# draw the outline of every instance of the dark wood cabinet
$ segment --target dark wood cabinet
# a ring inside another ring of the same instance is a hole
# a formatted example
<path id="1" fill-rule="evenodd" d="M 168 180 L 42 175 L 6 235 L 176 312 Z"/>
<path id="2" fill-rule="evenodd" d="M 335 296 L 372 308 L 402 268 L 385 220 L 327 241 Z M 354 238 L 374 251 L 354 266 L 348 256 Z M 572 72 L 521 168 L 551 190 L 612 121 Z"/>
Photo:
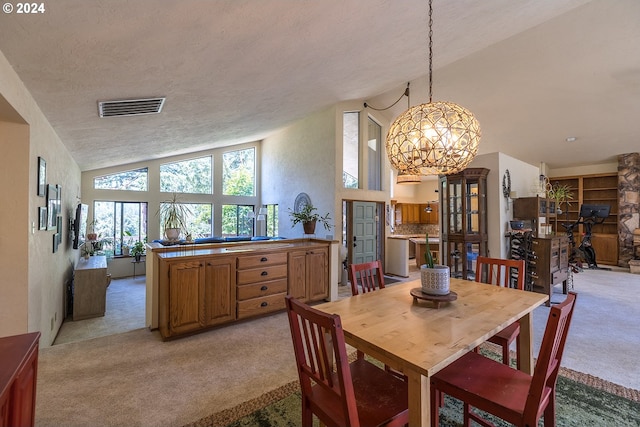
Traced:
<path id="1" fill-rule="evenodd" d="M 25 334 L 0 338 L 0 427 L 23 426 L 33 426 L 35 421 L 36 382 L 37 378 L 38 353 L 40 332 Z"/>
<path id="2" fill-rule="evenodd" d="M 525 261 L 525 290 L 546 294 L 550 297 L 547 306 L 549 306 L 555 284 L 563 284 L 563 293 L 567 294 L 567 283 L 569 272 L 569 261 L 570 247 L 567 235 L 541 235 L 534 237 L 532 232 L 512 232 L 510 236 L 510 258 Z"/>
<path id="3" fill-rule="evenodd" d="M 457 174 L 441 176 L 439 186 L 440 204 L 442 208 L 441 229 L 441 235 L 443 250 L 441 256 L 442 262 L 450 267 L 451 276 L 471 280 L 475 279 L 476 260 L 479 255 L 486 256 L 488 243 L 487 228 L 487 205 L 486 194 L 488 169 L 482 168 L 469 168 Z"/>
<path id="4" fill-rule="evenodd" d="M 619 248 L 618 235 L 618 178 L 617 173 L 608 173 L 580 176 L 556 177 L 550 179 L 551 186 L 566 185 L 572 189 L 573 198 L 566 203 L 561 204 L 562 214 L 558 215 L 558 226 L 556 232 L 561 233 L 565 231 L 561 223 L 575 223 L 579 218 L 580 207 L 584 204 L 591 205 L 610 205 L 610 213 L 603 223 L 593 225 L 591 243 L 596 253 L 596 262 L 605 264 L 617 265 Z M 585 229 L 584 225 L 580 225 L 573 230 L 576 247 L 580 245 Z"/>

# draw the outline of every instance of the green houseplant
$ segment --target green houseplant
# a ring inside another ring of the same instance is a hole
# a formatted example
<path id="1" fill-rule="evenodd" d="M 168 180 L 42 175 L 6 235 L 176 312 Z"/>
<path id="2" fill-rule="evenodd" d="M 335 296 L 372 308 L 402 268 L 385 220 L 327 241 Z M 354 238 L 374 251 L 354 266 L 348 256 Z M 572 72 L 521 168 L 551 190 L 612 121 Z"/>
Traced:
<path id="1" fill-rule="evenodd" d="M 138 263 L 140 261 L 141 257 L 144 254 L 145 250 L 144 242 L 138 241 L 134 243 L 134 245 L 130 248 L 130 252 L 131 256 L 135 257 L 135 259 Z"/>
<path id="2" fill-rule="evenodd" d="M 292 227 L 299 223 L 303 224 L 305 234 L 314 234 L 316 225 L 318 223 L 322 224 L 326 230 L 330 230 L 332 226 L 329 222 L 331 219 L 328 213 L 321 215 L 317 213 L 317 209 L 310 204 L 306 204 L 298 213 L 289 209 L 289 214 L 292 219 Z"/>
<path id="3" fill-rule="evenodd" d="M 187 233 L 186 226 L 186 217 L 191 214 L 190 209 L 184 204 L 179 201 L 176 193 L 173 193 L 172 199 L 162 202 L 156 215 L 159 216 L 164 232 L 166 239 L 173 241 L 178 240 L 181 231 Z"/>
<path id="4" fill-rule="evenodd" d="M 446 295 L 450 293 L 450 270 L 449 266 L 436 264 L 430 249 L 429 246 L 429 237 L 427 232 L 425 235 L 425 255 L 424 253 L 425 263 L 420 267 L 421 273 L 421 278 L 422 292 L 431 295 Z"/>

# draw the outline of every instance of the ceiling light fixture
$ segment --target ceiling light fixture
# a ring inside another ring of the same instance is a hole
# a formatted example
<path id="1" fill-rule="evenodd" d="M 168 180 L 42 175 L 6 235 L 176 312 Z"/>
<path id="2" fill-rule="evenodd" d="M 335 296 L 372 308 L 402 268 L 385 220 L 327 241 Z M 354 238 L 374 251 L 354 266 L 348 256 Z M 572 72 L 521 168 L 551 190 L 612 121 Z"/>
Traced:
<path id="1" fill-rule="evenodd" d="M 392 167 L 404 174 L 413 176 L 442 174 L 447 175 L 463 171 L 477 154 L 481 134 L 480 125 L 472 113 L 463 107 L 450 102 L 432 102 L 433 45 L 432 40 L 432 0 L 429 0 L 429 102 L 409 108 L 392 123 L 387 136 L 386 149 Z"/>

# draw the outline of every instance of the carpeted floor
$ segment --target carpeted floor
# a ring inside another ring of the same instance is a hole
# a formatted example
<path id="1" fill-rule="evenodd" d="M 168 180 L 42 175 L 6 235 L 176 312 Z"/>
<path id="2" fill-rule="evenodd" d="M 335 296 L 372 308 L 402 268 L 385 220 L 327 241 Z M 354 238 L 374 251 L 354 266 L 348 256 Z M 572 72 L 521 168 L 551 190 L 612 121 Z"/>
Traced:
<path id="1" fill-rule="evenodd" d="M 557 387 L 557 426 L 640 426 L 640 392 L 628 389 L 624 390 L 613 384 L 562 368 Z M 299 382 L 294 381 L 257 398 L 192 423 L 183 427 L 212 427 L 217 426 L 240 427 L 258 426 L 263 427 L 282 427 L 299 425 L 301 418 L 301 400 Z M 447 396 L 444 407 L 440 409 L 440 425 L 444 427 L 457 427 L 462 425 L 462 403 Z M 492 416 L 486 417 L 498 427 L 509 425 Z M 492 352 L 485 349 L 483 354 L 491 356 Z M 499 357 L 497 353 L 493 353 L 494 359 Z M 318 424 L 314 416 L 314 426 Z"/>
<path id="2" fill-rule="evenodd" d="M 227 326 L 194 336 L 163 343 L 157 333 L 141 328 L 124 333 L 72 342 L 40 349 L 36 407 L 36 425 L 41 426 L 178 426 L 187 424 L 254 399 L 263 399 L 266 393 L 295 381 L 297 377 L 286 316 L 281 313 L 272 316 Z M 640 301 L 640 276 L 622 272 L 587 271 L 576 276 L 575 287 L 580 295 L 562 366 L 594 375 L 582 377 L 595 384 L 602 383 L 601 378 L 636 390 L 640 389 L 640 372 L 637 368 L 637 355 L 640 344 L 640 325 L 635 321 Z M 545 306 L 534 311 L 534 337 L 540 337 L 548 312 Z M 552 301 L 560 301 L 564 297 L 557 288 Z M 618 386 L 623 393 L 629 390 Z"/>

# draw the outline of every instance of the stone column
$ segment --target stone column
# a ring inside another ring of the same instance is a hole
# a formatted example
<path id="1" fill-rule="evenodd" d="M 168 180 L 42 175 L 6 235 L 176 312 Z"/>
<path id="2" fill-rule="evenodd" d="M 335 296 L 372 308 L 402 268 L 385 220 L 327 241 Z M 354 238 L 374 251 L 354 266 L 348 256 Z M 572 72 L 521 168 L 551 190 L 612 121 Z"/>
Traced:
<path id="1" fill-rule="evenodd" d="M 633 233 L 635 229 L 640 227 L 640 153 L 627 153 L 618 156 L 618 179 L 619 183 L 618 188 L 619 195 L 618 214 L 619 251 L 618 260 L 618 265 L 625 268 L 629 266 L 628 261 L 634 258 L 633 237 Z"/>

